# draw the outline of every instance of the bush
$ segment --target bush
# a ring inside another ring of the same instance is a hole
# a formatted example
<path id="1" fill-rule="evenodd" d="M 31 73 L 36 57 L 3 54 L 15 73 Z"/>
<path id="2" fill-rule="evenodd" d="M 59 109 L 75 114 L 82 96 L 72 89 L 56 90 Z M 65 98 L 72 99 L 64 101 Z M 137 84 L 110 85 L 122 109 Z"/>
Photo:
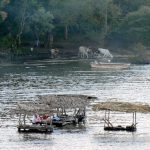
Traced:
<path id="1" fill-rule="evenodd" d="M 130 58 L 130 62 L 134 64 L 150 64 L 150 56 L 148 55 L 140 55 Z"/>

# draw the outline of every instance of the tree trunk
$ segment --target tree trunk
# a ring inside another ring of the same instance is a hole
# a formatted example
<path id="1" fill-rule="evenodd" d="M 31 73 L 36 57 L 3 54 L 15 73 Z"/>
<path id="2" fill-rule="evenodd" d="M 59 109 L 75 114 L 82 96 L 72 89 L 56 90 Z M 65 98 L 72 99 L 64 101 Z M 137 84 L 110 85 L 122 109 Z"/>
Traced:
<path id="1" fill-rule="evenodd" d="M 24 2 L 24 7 L 22 13 L 23 11 L 21 18 L 20 27 L 16 38 L 16 42 L 17 44 L 16 45 L 17 47 L 21 45 L 21 36 L 23 33 L 24 28 L 26 19 L 27 18 L 26 14 L 27 6 L 27 0 Z"/>
<path id="2" fill-rule="evenodd" d="M 68 25 L 65 25 L 65 40 L 69 39 L 68 38 Z"/>
<path id="3" fill-rule="evenodd" d="M 54 40 L 53 34 L 50 34 L 50 46 L 52 49 Z"/>
<path id="4" fill-rule="evenodd" d="M 37 47 L 39 47 L 40 40 L 39 39 L 39 34 L 35 31 L 36 42 L 35 45 Z"/>
<path id="5" fill-rule="evenodd" d="M 108 9 L 107 11 L 108 7 L 107 9 L 108 5 L 109 4 L 106 4 L 106 8 L 105 17 L 105 21 L 104 26 L 105 36 L 107 34 L 108 26 Z"/>

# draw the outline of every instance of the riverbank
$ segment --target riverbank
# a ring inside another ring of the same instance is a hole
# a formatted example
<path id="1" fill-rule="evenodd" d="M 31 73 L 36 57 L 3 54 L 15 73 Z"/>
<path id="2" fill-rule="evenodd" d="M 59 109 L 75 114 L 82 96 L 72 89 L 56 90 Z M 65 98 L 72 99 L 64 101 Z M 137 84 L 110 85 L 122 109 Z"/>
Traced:
<path id="1" fill-rule="evenodd" d="M 25 47 L 21 49 L 11 52 L 9 50 L 5 50 L 5 51 L 1 49 L 0 52 L 0 63 L 23 63 L 27 61 L 37 60 L 52 59 L 51 56 L 51 54 L 50 49 L 46 48 L 37 48 Z M 112 61 L 117 62 L 126 62 L 136 64 L 150 64 L 150 54 L 148 50 L 146 51 L 143 50 L 141 54 L 141 52 L 139 53 L 129 50 L 122 49 L 118 49 L 109 47 L 108 48 L 113 55 L 114 57 Z M 81 41 L 77 43 L 67 42 L 63 42 L 55 43 L 53 46 L 53 48 L 58 48 L 59 50 L 59 54 L 54 58 L 53 59 L 79 59 L 78 53 L 79 49 L 79 46 L 83 45 L 84 46 L 89 47 L 93 50 L 95 51 L 98 47 L 102 47 L 97 43 L 85 42 L 81 42 Z M 93 57 L 89 55 L 89 59 L 92 59 Z"/>

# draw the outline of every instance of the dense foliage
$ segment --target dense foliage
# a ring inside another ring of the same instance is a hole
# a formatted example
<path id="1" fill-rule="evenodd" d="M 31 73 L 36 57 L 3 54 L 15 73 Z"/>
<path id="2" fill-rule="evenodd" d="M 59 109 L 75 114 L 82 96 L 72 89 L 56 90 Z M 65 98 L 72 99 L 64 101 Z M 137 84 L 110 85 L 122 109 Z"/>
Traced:
<path id="1" fill-rule="evenodd" d="M 85 41 L 97 42 L 100 45 L 104 45 L 124 48 L 139 45 L 139 43 L 145 47 L 149 47 L 150 45 L 149 41 L 150 41 L 150 0 L 83 0 L 85 1 L 77 0 L 43 0 L 45 1 L 37 0 L 0 0 L 0 45 L 1 49 L 13 49 L 16 51 L 19 49 L 23 50 L 24 47 L 41 47 L 48 48 L 53 47 L 53 43 L 58 42 L 66 41 L 70 43 L 72 42 Z"/>

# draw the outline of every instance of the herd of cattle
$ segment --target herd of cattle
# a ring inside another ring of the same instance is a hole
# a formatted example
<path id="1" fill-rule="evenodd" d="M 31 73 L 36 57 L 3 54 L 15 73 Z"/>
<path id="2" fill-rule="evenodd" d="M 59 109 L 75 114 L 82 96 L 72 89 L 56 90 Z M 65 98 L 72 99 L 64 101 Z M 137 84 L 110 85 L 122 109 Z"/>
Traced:
<path id="1" fill-rule="evenodd" d="M 113 56 L 109 51 L 108 49 L 99 48 L 95 50 L 96 49 L 92 49 L 88 47 L 82 46 L 79 47 L 78 57 L 83 58 L 99 58 L 103 57 L 112 59 L 113 57 Z M 58 57 L 60 52 L 59 49 L 55 48 L 57 49 L 51 49 L 50 51 L 52 60 L 54 58 L 57 58 Z"/>

